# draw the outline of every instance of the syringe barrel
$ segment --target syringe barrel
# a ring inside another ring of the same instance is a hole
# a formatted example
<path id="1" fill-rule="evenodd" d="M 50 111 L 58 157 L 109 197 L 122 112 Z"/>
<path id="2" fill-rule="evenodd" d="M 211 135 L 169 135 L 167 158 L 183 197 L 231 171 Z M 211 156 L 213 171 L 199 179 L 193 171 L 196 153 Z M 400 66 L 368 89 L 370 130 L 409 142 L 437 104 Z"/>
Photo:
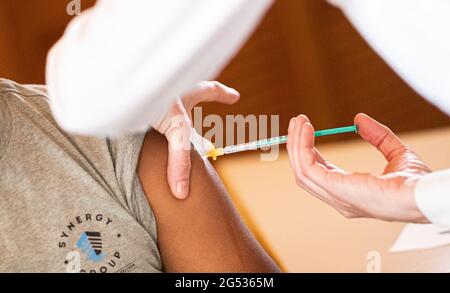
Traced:
<path id="1" fill-rule="evenodd" d="M 287 142 L 287 136 L 279 136 L 281 137 L 276 137 L 257 141 L 230 146 L 224 148 L 224 154 L 229 154 L 247 151 L 253 150 L 257 150 L 259 148 L 263 148 L 283 144 Z M 337 128 L 315 131 L 314 135 L 317 137 L 345 133 L 353 132 L 357 132 L 357 127 L 354 125 L 350 126 Z"/>
<path id="2" fill-rule="evenodd" d="M 238 145 L 228 146 L 224 148 L 224 152 L 225 154 L 229 154 L 247 151 L 253 150 L 257 150 L 258 149 L 257 142 L 249 142 L 251 143 L 240 144 Z"/>
<path id="3" fill-rule="evenodd" d="M 256 149 L 261 148 L 268 147 L 281 144 L 286 143 L 287 139 L 287 136 L 282 136 L 280 137 L 272 138 L 251 142 L 237 145 L 225 147 L 224 149 L 224 153 L 227 154 L 253 150 L 258 150 Z"/>

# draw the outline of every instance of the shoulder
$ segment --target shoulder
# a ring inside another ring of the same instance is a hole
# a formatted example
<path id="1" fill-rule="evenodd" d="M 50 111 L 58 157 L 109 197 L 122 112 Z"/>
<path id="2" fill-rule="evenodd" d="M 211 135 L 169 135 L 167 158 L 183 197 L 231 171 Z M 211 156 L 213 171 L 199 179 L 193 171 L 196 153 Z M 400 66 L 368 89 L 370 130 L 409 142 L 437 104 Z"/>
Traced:
<path id="1" fill-rule="evenodd" d="M 13 81 L 6 79 L 0 78 L 0 95 L 3 96 L 9 93 L 26 96 L 39 96 L 46 97 L 47 95 L 46 85 L 22 85 Z"/>
<path id="2" fill-rule="evenodd" d="M 21 111 L 28 109 L 33 109 L 47 114 L 49 111 L 49 106 L 48 102 L 46 86 L 44 85 L 23 85 L 10 80 L 0 78 L 0 96 L 3 101 L 7 104 L 13 113 L 15 108 Z"/>
<path id="3" fill-rule="evenodd" d="M 50 110 L 47 95 L 46 85 L 23 85 L 10 80 L 0 78 L 0 99 L 2 99 L 4 104 L 8 105 L 12 118 L 19 112 L 22 113 L 37 114 L 45 116 L 46 119 L 51 119 Z"/>
<path id="4" fill-rule="evenodd" d="M 46 87 L 43 85 L 22 85 L 10 80 L 0 78 L 0 158 L 8 146 L 11 135 L 16 127 L 14 127 L 16 119 L 26 119 L 27 121 L 32 120 L 37 122 L 48 121 L 52 122 L 46 91 Z M 25 126 L 22 120 L 17 123 L 17 125 Z"/>

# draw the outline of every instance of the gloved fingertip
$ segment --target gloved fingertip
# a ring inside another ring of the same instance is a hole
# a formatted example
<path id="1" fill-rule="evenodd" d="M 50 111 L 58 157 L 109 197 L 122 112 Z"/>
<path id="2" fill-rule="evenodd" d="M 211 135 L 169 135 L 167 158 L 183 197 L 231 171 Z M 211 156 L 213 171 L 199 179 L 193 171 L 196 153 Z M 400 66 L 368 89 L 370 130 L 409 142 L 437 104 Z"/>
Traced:
<path id="1" fill-rule="evenodd" d="M 176 184 L 176 197 L 179 199 L 184 199 L 188 197 L 189 191 L 189 182 L 186 180 L 182 180 L 184 181 L 178 181 Z"/>

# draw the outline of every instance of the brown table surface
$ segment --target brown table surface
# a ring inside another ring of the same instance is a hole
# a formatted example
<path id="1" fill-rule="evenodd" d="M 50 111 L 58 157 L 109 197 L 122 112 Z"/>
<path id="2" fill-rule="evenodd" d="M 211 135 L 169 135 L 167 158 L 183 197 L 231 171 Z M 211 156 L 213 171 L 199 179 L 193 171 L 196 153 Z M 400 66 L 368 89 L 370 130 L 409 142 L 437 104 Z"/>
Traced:
<path id="1" fill-rule="evenodd" d="M 273 162 L 262 162 L 258 152 L 249 153 L 219 158 L 215 165 L 218 172 L 228 189 L 241 214 L 256 236 L 286 272 L 366 272 L 368 263 L 367 256 L 369 252 L 376 251 L 381 255 L 381 272 L 450 272 L 450 246 L 417 251 L 398 253 L 388 253 L 389 249 L 404 226 L 402 223 L 391 223 L 366 219 L 347 220 L 328 206 L 299 188 L 295 183 L 286 152 L 281 150 L 279 159 Z M 358 138 L 351 141 L 319 145 L 320 151 L 332 162 L 345 169 L 356 171 L 381 172 L 385 164 L 382 156 L 370 146 Z M 433 170 L 450 168 L 450 127 L 400 135 L 404 141 L 412 147 Z"/>

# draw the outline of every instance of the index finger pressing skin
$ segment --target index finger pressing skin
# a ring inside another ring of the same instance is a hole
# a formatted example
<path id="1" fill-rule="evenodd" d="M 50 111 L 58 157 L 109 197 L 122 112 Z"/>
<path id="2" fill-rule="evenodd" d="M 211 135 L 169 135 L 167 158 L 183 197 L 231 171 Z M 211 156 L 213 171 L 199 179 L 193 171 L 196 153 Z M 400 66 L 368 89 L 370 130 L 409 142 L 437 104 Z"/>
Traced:
<path id="1" fill-rule="evenodd" d="M 190 143 L 189 138 L 191 130 L 189 125 L 183 123 L 178 127 L 171 128 L 169 133 L 165 134 L 168 142 L 168 153 L 167 176 L 169 185 L 173 195 L 179 199 L 184 199 L 189 195 L 190 175 L 191 168 L 190 159 Z"/>
<path id="2" fill-rule="evenodd" d="M 190 150 L 175 150 L 169 146 L 168 156 L 167 175 L 169 185 L 172 193 L 176 198 L 180 199 L 184 199 L 188 196 L 190 187 L 190 175 L 191 169 L 190 154 Z"/>

